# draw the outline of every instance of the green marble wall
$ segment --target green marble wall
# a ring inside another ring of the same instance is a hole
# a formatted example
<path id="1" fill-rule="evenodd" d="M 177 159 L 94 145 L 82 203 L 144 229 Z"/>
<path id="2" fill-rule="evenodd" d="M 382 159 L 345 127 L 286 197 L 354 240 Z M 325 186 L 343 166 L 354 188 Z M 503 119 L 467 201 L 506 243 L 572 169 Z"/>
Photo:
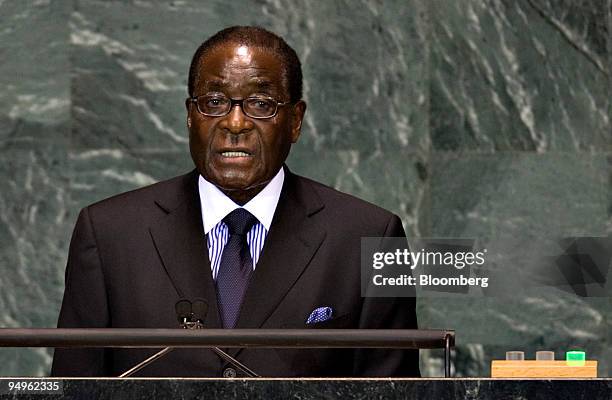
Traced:
<path id="1" fill-rule="evenodd" d="M 610 235 L 612 231 L 612 134 L 611 123 L 612 6 L 609 0 L 537 0 L 269 1 L 118 1 L 0 0 L 0 191 L 0 327 L 53 327 L 60 305 L 67 248 L 78 209 L 96 200 L 190 170 L 183 103 L 189 59 L 199 43 L 219 29 L 234 24 L 258 24 L 281 34 L 296 49 L 304 64 L 305 96 L 309 106 L 300 143 L 293 150 L 288 163 L 293 170 L 398 212 L 412 236 L 477 237 L 487 241 L 510 236 L 520 244 L 535 238 Z M 601 362 L 600 375 L 609 375 L 612 362 L 611 299 L 583 299 L 558 291 L 546 291 L 536 296 L 517 299 L 467 299 L 449 304 L 442 299 L 419 299 L 420 326 L 457 329 L 457 375 L 487 377 L 491 358 L 502 358 L 506 350 L 556 349 L 558 358 L 570 346 L 582 347 Z M 44 349 L 0 349 L 0 375 L 47 375 L 52 354 Z M 441 374 L 440 352 L 422 352 L 422 370 L 425 375 Z"/>

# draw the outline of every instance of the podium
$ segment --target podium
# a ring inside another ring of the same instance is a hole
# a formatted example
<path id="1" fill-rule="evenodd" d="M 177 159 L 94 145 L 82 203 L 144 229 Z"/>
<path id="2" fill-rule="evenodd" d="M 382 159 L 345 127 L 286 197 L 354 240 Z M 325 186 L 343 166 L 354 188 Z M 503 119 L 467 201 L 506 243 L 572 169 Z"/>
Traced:
<path id="1" fill-rule="evenodd" d="M 446 399 L 553 398 L 612 398 L 612 379 L 521 379 L 461 378 L 262 378 L 78 378 L 0 378 L 0 395 L 27 395 L 38 400 L 65 398 L 105 398 L 117 400 L 137 398 L 228 399 L 263 399 L 270 400 L 291 398 L 314 399 L 388 398 L 393 399 L 416 399 L 427 398 Z M 206 329 L 193 331 L 177 329 L 0 329 L 0 346 L 9 347 L 135 347 L 139 348 L 188 347 L 201 347 L 326 348 L 332 347 L 353 348 L 446 348 L 445 376 L 450 376 L 450 351 L 455 341 L 454 330 L 326 330 Z M 36 383 L 52 387 L 55 382 L 58 389 L 52 393 L 33 391 Z M 25 391 L 8 391 L 9 384 L 15 385 L 18 381 Z"/>
<path id="2" fill-rule="evenodd" d="M 27 329 L 1 328 L 0 333 L 0 347 L 106 348 L 110 347 L 135 348 L 226 348 L 380 348 L 407 349 L 422 349 L 445 348 L 445 377 L 450 377 L 451 369 L 450 358 L 455 336 L 454 331 L 450 330 L 362 329 L 183 329 L 146 329 L 102 328 L 56 329 L 52 328 Z"/>

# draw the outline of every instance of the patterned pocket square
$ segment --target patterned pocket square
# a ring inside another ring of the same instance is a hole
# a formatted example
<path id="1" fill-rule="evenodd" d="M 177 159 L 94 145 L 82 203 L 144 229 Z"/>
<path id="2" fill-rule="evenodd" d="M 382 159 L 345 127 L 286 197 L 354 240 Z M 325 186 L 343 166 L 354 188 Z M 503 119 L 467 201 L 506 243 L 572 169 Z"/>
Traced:
<path id="1" fill-rule="evenodd" d="M 331 307 L 319 307 L 312 311 L 305 324 L 312 324 L 326 321 L 332 318 L 333 314 L 333 311 Z"/>

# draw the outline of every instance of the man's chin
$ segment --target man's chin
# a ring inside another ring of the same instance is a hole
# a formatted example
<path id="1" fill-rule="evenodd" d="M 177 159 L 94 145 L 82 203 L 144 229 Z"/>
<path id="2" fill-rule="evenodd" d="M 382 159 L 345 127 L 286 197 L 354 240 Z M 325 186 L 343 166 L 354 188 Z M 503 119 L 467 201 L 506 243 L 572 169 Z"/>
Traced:
<path id="1" fill-rule="evenodd" d="M 206 171 L 210 173 L 202 176 L 207 180 L 213 184 L 223 192 L 227 194 L 233 193 L 238 195 L 242 192 L 249 193 L 257 192 L 267 185 L 272 178 L 257 177 L 252 174 L 243 173 L 246 171 L 238 171 L 234 169 L 229 170 L 219 171 Z"/>
<path id="2" fill-rule="evenodd" d="M 259 193 L 269 182 L 269 181 L 246 182 L 237 183 L 217 182 L 213 182 L 217 188 L 236 203 L 240 205 L 244 205 Z"/>
<path id="3" fill-rule="evenodd" d="M 245 179 L 241 177 L 232 176 L 230 177 L 218 177 L 220 178 L 209 180 L 221 190 L 225 192 L 236 192 L 247 191 L 254 187 L 258 186 L 258 182 L 254 180 L 250 179 Z"/>
<path id="4" fill-rule="evenodd" d="M 256 189 L 261 189 L 267 185 L 271 180 L 265 180 L 267 181 L 255 182 L 250 184 L 240 185 L 229 185 L 225 186 L 217 185 L 216 186 L 223 191 L 228 192 L 247 192 Z"/>
<path id="5" fill-rule="evenodd" d="M 204 178 L 216 186 L 225 190 L 244 190 L 249 187 L 251 183 L 256 180 L 245 171 L 241 171 L 236 169 L 220 168 L 215 168 L 214 166 L 210 166 L 204 169 L 205 173 L 201 173 Z"/>

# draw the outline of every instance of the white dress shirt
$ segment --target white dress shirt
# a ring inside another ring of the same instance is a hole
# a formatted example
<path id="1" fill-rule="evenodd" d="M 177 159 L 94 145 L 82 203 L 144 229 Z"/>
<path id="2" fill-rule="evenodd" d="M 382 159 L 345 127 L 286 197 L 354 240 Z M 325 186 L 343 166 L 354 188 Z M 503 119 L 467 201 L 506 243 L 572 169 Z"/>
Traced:
<path id="1" fill-rule="evenodd" d="M 222 221 L 227 215 L 236 209 L 241 207 L 223 193 L 213 184 L 205 179 L 200 174 L 198 184 L 202 215 L 202 221 L 206 238 L 213 279 L 216 280 L 223 250 L 229 236 L 227 225 Z M 253 270 L 259 258 L 277 206 L 284 180 L 284 172 L 282 167 L 271 181 L 252 199 L 242 207 L 256 217 L 259 223 L 255 224 L 247 234 L 247 241 L 253 262 Z"/>

